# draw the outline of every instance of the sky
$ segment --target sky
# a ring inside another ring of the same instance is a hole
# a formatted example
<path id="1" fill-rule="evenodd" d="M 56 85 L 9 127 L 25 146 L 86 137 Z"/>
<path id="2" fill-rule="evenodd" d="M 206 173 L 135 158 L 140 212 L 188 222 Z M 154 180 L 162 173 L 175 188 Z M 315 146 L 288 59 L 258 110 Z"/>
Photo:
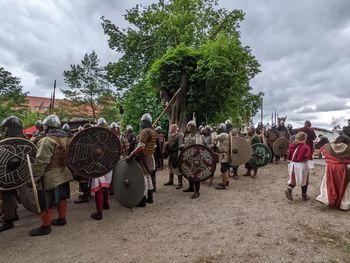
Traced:
<path id="1" fill-rule="evenodd" d="M 271 122 L 271 113 L 276 110 L 280 116 L 287 116 L 287 123 L 292 123 L 294 127 L 301 126 L 306 119 L 312 120 L 313 126 L 331 128 L 334 124 L 345 125 L 350 116 L 350 5 L 348 0 L 309 0 L 305 1 L 285 0 L 219 0 L 219 6 L 229 9 L 242 9 L 245 13 L 245 19 L 241 25 L 242 43 L 251 47 L 252 52 L 261 65 L 261 72 L 250 82 L 254 93 L 264 92 L 264 122 Z M 128 26 L 123 17 L 124 11 L 141 2 L 144 6 L 156 1 L 146 0 L 73 0 L 0 0 L 0 66 L 11 72 L 15 76 L 20 77 L 23 89 L 34 96 L 50 96 L 56 78 L 58 90 L 66 87 L 62 75 L 63 71 L 69 69 L 71 64 L 79 64 L 85 53 L 95 50 L 101 61 L 101 65 L 117 60 L 119 55 L 108 48 L 107 39 L 102 30 L 100 17 L 104 16 L 122 28 Z M 254 119 L 255 123 L 260 120 L 260 111 Z M 58 92 L 57 97 L 63 97 L 62 93 Z"/>

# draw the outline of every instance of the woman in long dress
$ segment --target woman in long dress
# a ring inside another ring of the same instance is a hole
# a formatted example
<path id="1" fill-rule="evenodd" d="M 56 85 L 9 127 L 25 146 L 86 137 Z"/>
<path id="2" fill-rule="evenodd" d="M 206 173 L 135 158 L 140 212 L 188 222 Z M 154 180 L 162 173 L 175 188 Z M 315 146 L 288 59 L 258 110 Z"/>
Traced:
<path id="1" fill-rule="evenodd" d="M 347 166 L 350 162 L 350 139 L 345 136 L 339 136 L 333 143 L 329 143 L 325 145 L 321 148 L 321 151 L 325 157 L 326 163 L 325 174 L 322 181 L 320 189 L 320 195 L 315 199 L 333 208 L 337 208 L 343 210 L 350 210 L 350 189 L 349 182 L 350 176 L 349 171 Z"/>

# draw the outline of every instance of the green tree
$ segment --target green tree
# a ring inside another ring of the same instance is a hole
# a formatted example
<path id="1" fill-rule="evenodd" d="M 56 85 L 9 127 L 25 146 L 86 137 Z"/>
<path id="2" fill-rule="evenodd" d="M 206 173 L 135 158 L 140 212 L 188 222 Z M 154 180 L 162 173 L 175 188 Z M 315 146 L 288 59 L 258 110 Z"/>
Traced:
<path id="1" fill-rule="evenodd" d="M 125 97 L 124 106 L 125 111 L 123 118 L 123 126 L 132 125 L 135 131 L 138 131 L 140 118 L 142 115 L 148 112 L 150 113 L 154 121 L 159 116 L 163 109 L 158 96 L 156 93 L 155 89 L 148 85 L 145 80 L 132 87 L 130 91 Z M 167 130 L 168 120 L 165 114 L 160 120 L 157 125 L 160 125 L 163 129 Z"/>
<path id="2" fill-rule="evenodd" d="M 64 71 L 63 76 L 64 76 L 64 80 L 68 85 L 69 89 L 63 90 L 62 91 L 66 97 L 74 102 L 81 104 L 87 104 L 91 107 L 92 111 L 92 117 L 95 121 L 96 117 L 96 112 L 99 106 L 99 101 L 102 97 L 111 92 L 108 82 L 105 77 L 105 68 L 100 66 L 99 65 L 99 60 L 94 50 L 91 54 L 85 54 L 85 55 L 80 65 L 70 65 L 71 70 Z"/>
<path id="3" fill-rule="evenodd" d="M 0 67 L 0 118 L 2 119 L 14 114 L 20 117 L 25 112 L 26 108 L 25 99 L 26 93 L 23 93 L 20 78 L 14 76 L 8 71 L 7 71 L 2 67 Z"/>
<path id="4" fill-rule="evenodd" d="M 239 27 L 239 21 L 243 20 L 244 15 L 242 11 L 238 10 L 229 11 L 222 8 L 217 8 L 217 0 L 171 0 L 166 3 L 162 0 L 144 8 L 139 5 L 131 9 L 124 15 L 125 19 L 131 26 L 124 29 L 119 28 L 106 18 L 102 16 L 102 26 L 106 35 L 109 37 L 108 43 L 110 48 L 118 52 L 122 52 L 122 56 L 117 62 L 108 64 L 108 78 L 118 88 L 123 89 L 127 89 L 141 79 L 156 59 L 161 58 L 166 52 L 169 47 L 175 47 L 180 44 L 190 46 L 199 47 L 206 40 L 215 38 L 218 33 L 223 30 L 229 34 L 236 34 Z"/>
<path id="5" fill-rule="evenodd" d="M 255 114 L 260 102 L 260 94 L 256 95 L 250 93 L 249 80 L 259 72 L 259 64 L 249 52 L 242 48 L 238 39 L 234 36 L 229 37 L 224 34 L 220 34 L 213 40 L 209 40 L 197 49 L 179 44 L 176 48 L 169 49 L 167 53 L 160 59 L 155 62 L 149 72 L 148 78 L 150 85 L 159 90 L 162 97 L 163 101 L 167 101 L 178 88 L 181 87 L 181 91 L 177 97 L 174 104 L 169 111 L 170 123 L 176 123 L 183 129 L 187 121 L 192 116 L 192 112 L 196 112 L 197 122 L 217 122 L 221 120 L 216 117 L 224 115 L 228 117 L 239 116 L 249 119 L 251 114 Z"/>
<path id="6" fill-rule="evenodd" d="M 181 91 L 168 112 L 170 122 L 177 123 L 182 129 L 194 111 L 198 117 L 198 121 L 207 119 L 214 120 L 218 113 L 225 111 L 230 105 L 225 101 L 231 101 L 235 98 L 249 97 L 250 91 L 249 81 L 259 72 L 259 64 L 251 52 L 250 48 L 242 46 L 240 39 L 239 24 L 244 18 L 244 13 L 240 10 L 230 10 L 219 8 L 217 0 L 171 0 L 166 2 L 161 0 L 159 2 L 144 8 L 138 5 L 126 12 L 125 19 L 132 25 L 128 28 L 121 29 L 112 24 L 110 20 L 102 17 L 102 24 L 104 31 L 109 37 L 109 47 L 123 54 L 117 62 L 108 64 L 108 79 L 121 89 L 127 89 L 132 85 L 139 82 L 147 77 L 149 84 L 159 92 L 163 106 L 172 98 L 177 89 L 181 86 Z"/>

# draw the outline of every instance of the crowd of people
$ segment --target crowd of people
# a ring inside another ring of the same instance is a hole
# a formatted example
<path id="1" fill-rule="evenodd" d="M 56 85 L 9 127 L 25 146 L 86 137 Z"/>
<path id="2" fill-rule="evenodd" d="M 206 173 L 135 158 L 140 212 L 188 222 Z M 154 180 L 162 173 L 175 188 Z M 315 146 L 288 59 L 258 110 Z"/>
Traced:
<path id="1" fill-rule="evenodd" d="M 285 194 L 289 201 L 293 201 L 293 191 L 296 186 L 301 186 L 302 200 L 306 202 L 310 198 L 307 193 L 310 172 L 314 170 L 313 158 L 316 136 L 310 121 L 305 121 L 304 127 L 296 130 L 290 125 L 285 126 L 286 117 L 278 119 L 278 123 L 266 128 L 261 122 L 256 127 L 250 126 L 245 133 L 235 128 L 229 119 L 213 128 L 204 124 L 198 127 L 195 121 L 189 121 L 183 133 L 175 123 L 170 125 L 168 134 L 159 126 L 153 128 L 152 117 L 148 113 L 141 116 L 139 135 L 135 134 L 132 127 L 128 124 L 123 134 L 119 124 L 114 122 L 109 125 L 104 118 L 100 118 L 95 125 L 109 129 L 116 134 L 120 142 L 121 150 L 120 158 L 128 162 L 136 160 L 141 167 L 144 177 L 145 192 L 142 199 L 137 206 L 144 207 L 154 202 L 153 195 L 157 188 L 156 179 L 156 171 L 164 169 L 164 158 L 168 158 L 168 180 L 163 186 L 173 186 L 177 178 L 176 189 L 191 193 L 191 199 L 200 198 L 200 182 L 188 180 L 188 187 L 183 189 L 186 181 L 179 169 L 179 154 L 185 148 L 192 145 L 203 145 L 212 151 L 220 166 L 221 182 L 214 188 L 218 190 L 225 190 L 230 184 L 229 178 L 239 179 L 238 166 L 231 163 L 230 154 L 230 142 L 233 137 L 242 137 L 251 145 L 259 143 L 265 144 L 271 149 L 272 155 L 271 162 L 279 163 L 281 157 L 289 161 L 288 168 L 289 180 Z M 109 209 L 109 195 L 115 194 L 111 183 L 116 172 L 115 169 L 96 178 L 88 178 L 72 172 L 67 163 L 67 153 L 70 142 L 75 135 L 71 131 L 68 124 L 61 125 L 59 118 L 55 115 L 49 115 L 42 121 L 36 123 L 37 130 L 30 139 L 37 147 L 36 161 L 33 167 L 35 181 L 38 185 L 38 196 L 40 207 L 40 213 L 41 225 L 29 232 L 30 236 L 46 235 L 50 233 L 52 225 L 59 226 L 66 226 L 67 202 L 71 195 L 70 182 L 75 179 L 79 182 L 79 189 L 81 193 L 75 203 L 78 204 L 90 201 L 93 192 L 96 210 L 91 214 L 91 218 L 97 220 L 103 219 L 103 210 Z M 350 210 L 350 194 L 349 181 L 350 175 L 347 166 L 350 162 L 350 119 L 349 126 L 343 128 L 344 133 L 333 142 L 329 143 L 325 138 L 320 138 L 319 145 L 320 151 L 325 157 L 326 164 L 325 173 L 317 200 L 331 207 L 346 210 Z M 13 222 L 19 219 L 17 213 L 17 190 L 4 190 L 0 191 L 2 199 L 2 203 L 0 231 L 5 231 L 14 227 Z M 13 115 L 2 121 L 3 138 L 25 138 L 21 120 Z M 289 148 L 287 153 L 281 156 L 273 151 L 273 144 L 281 137 L 289 140 Z M 258 175 L 258 168 L 247 162 L 245 164 L 246 171 L 244 175 L 255 179 Z M 93 124 L 85 124 L 79 131 L 93 127 Z M 53 213 L 57 211 L 57 218 L 53 219 Z M 209 181 L 210 186 L 212 182 L 212 176 Z M 33 186 L 28 182 L 28 187 Z"/>

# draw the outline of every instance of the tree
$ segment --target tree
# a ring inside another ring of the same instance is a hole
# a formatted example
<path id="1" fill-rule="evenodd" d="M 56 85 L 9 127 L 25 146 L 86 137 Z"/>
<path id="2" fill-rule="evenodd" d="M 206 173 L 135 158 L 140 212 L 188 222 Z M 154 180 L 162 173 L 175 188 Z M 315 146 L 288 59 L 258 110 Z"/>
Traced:
<path id="1" fill-rule="evenodd" d="M 156 92 L 146 81 L 143 81 L 138 84 L 132 87 L 130 91 L 125 98 L 124 106 L 125 112 L 123 118 L 123 126 L 132 125 L 135 131 L 139 130 L 139 125 L 140 117 L 144 114 L 148 112 L 150 113 L 154 121 L 159 116 L 163 109 L 158 96 Z M 157 125 L 159 125 L 164 128 L 167 127 L 168 120 L 165 114 L 160 120 Z"/>
<path id="2" fill-rule="evenodd" d="M 249 98 L 250 90 L 249 82 L 259 71 L 259 64 L 252 55 L 249 47 L 243 47 L 240 41 L 239 24 L 244 18 L 244 13 L 240 10 L 229 11 L 223 8 L 218 8 L 217 0 L 171 0 L 166 2 L 162 0 L 145 8 L 138 5 L 126 12 L 125 19 L 132 25 L 124 30 L 112 24 L 110 20 L 102 17 L 102 24 L 104 31 L 109 37 L 109 47 L 123 54 L 117 62 L 108 64 L 108 79 L 119 89 L 126 90 L 147 77 L 150 85 L 159 92 L 163 106 L 172 97 L 178 88 L 182 88 L 172 107 L 168 111 L 170 122 L 177 123 L 182 129 L 194 110 L 200 119 L 215 119 L 214 115 L 226 110 L 230 106 L 224 101 L 245 96 Z M 203 117 L 205 113 L 212 115 Z"/>
<path id="3" fill-rule="evenodd" d="M 63 90 L 62 91 L 68 100 L 69 99 L 80 104 L 87 104 L 91 106 L 92 112 L 92 117 L 95 121 L 96 117 L 96 111 L 99 105 L 99 100 L 105 95 L 111 92 L 111 90 L 107 81 L 104 74 L 105 70 L 104 67 L 99 67 L 99 60 L 94 50 L 91 54 L 86 54 L 81 62 L 81 65 L 70 65 L 71 69 L 63 72 L 65 82 L 68 84 L 69 89 Z"/>
<path id="4" fill-rule="evenodd" d="M 258 63 L 253 56 L 240 47 L 240 43 L 235 36 L 228 37 L 224 34 L 220 34 L 213 40 L 209 40 L 200 47 L 196 49 L 179 44 L 176 48 L 169 49 L 165 55 L 154 63 L 149 72 L 148 78 L 150 85 L 159 90 L 162 98 L 162 102 L 168 101 L 180 86 L 182 90 L 176 98 L 173 106 L 169 110 L 170 123 L 176 123 L 183 129 L 187 122 L 191 117 L 193 112 L 196 112 L 197 123 L 223 121 L 223 119 L 218 120 L 218 116 L 227 118 L 235 116 L 244 118 L 246 121 L 250 121 L 251 114 L 255 114 L 260 105 L 260 94 L 256 95 L 250 93 L 249 80 L 259 72 Z"/>
<path id="5" fill-rule="evenodd" d="M 25 111 L 26 107 L 25 103 L 25 99 L 26 93 L 23 93 L 20 78 L 14 76 L 8 71 L 7 71 L 2 67 L 0 67 L 0 115 L 1 119 L 8 117 L 10 115 L 14 114 L 20 117 Z"/>
<path id="6" fill-rule="evenodd" d="M 120 29 L 109 20 L 102 16 L 102 26 L 106 35 L 109 37 L 108 43 L 110 48 L 123 54 L 121 58 L 115 63 L 111 63 L 107 66 L 108 72 L 108 78 L 117 88 L 124 89 L 128 89 L 132 85 L 142 79 L 155 60 L 163 56 L 169 47 L 175 47 L 180 44 L 196 47 L 200 46 L 206 40 L 215 38 L 218 33 L 223 30 L 229 34 L 237 34 L 237 30 L 239 26 L 239 21 L 243 20 L 244 15 L 242 11 L 238 10 L 229 11 L 221 8 L 217 10 L 217 0 L 170 0 L 168 4 L 161 0 L 157 3 L 143 8 L 139 5 L 131 9 L 124 15 L 125 19 L 131 26 L 125 29 Z"/>

